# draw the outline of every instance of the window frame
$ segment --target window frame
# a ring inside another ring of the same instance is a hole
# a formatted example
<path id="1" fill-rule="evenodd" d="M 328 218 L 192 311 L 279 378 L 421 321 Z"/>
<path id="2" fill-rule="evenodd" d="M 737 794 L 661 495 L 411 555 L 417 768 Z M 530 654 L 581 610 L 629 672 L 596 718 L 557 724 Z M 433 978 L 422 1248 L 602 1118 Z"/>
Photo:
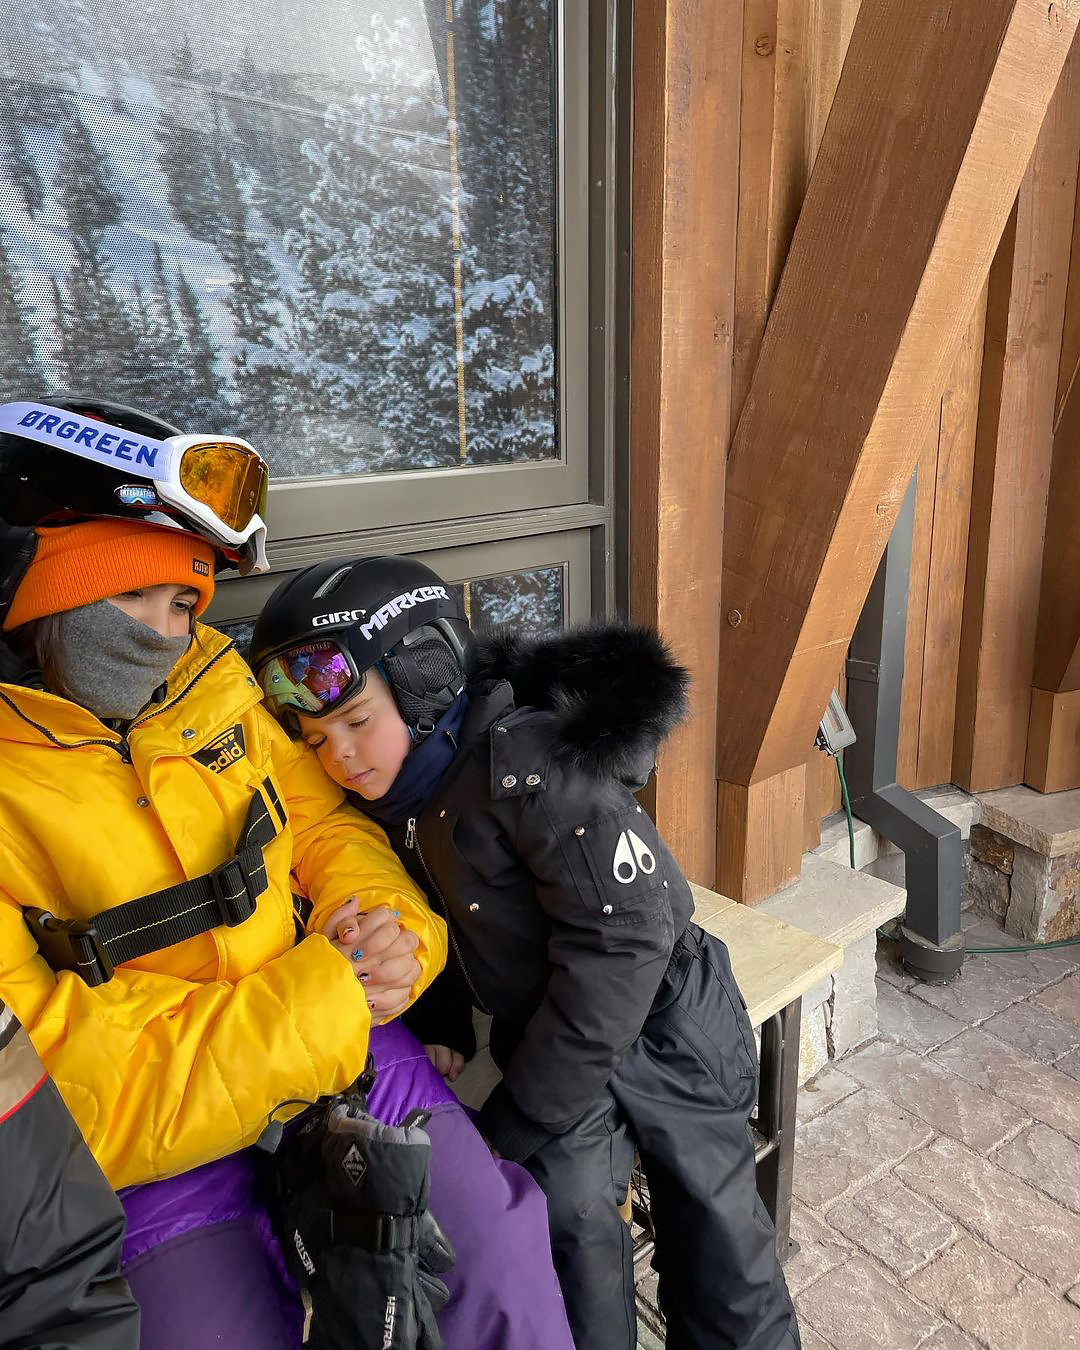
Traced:
<path id="1" fill-rule="evenodd" d="M 590 576 L 591 528 L 583 528 L 510 539 L 492 539 L 465 545 L 451 544 L 406 554 L 432 568 L 451 585 L 519 572 L 558 567 L 563 569 L 563 614 L 565 626 L 587 621 L 594 609 Z M 220 583 L 211 610 L 203 617 L 212 627 L 248 622 L 256 617 L 276 587 L 300 569 L 294 569 Z"/>

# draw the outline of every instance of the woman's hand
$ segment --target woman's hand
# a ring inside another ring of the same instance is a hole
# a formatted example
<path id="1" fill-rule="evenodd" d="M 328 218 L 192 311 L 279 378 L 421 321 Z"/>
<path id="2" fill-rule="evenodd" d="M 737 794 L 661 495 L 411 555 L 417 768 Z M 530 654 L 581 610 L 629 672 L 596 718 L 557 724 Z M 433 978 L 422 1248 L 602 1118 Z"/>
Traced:
<path id="1" fill-rule="evenodd" d="M 421 974 L 420 965 L 413 954 L 420 943 L 417 935 L 399 924 L 397 913 L 384 905 L 365 912 L 360 911 L 358 898 L 354 896 L 329 915 L 321 930 L 343 957 L 351 963 L 358 978 L 365 986 L 368 1004 L 377 1025 L 398 1015 L 408 1007 L 413 986 Z"/>
<path id="2" fill-rule="evenodd" d="M 440 1074 L 450 1082 L 454 1082 L 459 1076 L 463 1070 L 465 1062 L 462 1054 L 446 1046 L 438 1044 L 429 1044 L 424 1047 L 429 1059 Z"/>

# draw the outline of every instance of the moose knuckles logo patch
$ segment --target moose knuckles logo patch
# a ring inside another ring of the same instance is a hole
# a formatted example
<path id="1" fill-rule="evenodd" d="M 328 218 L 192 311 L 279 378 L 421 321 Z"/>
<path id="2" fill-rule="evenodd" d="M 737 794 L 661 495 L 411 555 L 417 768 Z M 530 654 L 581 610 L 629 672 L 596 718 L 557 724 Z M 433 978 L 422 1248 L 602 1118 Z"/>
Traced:
<path id="1" fill-rule="evenodd" d="M 635 880 L 639 872 L 645 875 L 651 875 L 656 869 L 656 857 L 645 843 L 633 830 L 627 829 L 620 834 L 613 858 L 612 871 L 616 880 L 622 884 L 629 884 Z"/>
<path id="2" fill-rule="evenodd" d="M 243 728 L 238 723 L 234 728 L 225 733 L 203 749 L 194 753 L 193 758 L 216 773 L 222 773 L 245 757 L 246 749 Z"/>

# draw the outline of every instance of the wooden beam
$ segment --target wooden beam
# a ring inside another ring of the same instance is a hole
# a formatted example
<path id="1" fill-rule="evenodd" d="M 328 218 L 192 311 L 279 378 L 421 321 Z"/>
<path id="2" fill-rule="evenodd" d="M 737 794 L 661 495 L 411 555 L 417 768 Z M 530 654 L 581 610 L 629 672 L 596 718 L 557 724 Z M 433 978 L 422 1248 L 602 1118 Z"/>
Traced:
<path id="1" fill-rule="evenodd" d="M 910 477 L 920 443 L 987 271 L 1077 25 L 1080 7 L 1047 6 L 1040 0 L 988 0 L 962 7 L 947 0 L 863 0 L 729 462 L 724 547 L 724 611 L 739 618 L 721 629 L 717 772 L 728 783 L 751 784 L 803 762 Z"/>
<path id="2" fill-rule="evenodd" d="M 916 467 L 917 481 L 908 594 L 908 607 L 897 761 L 897 783 L 913 791 L 918 785 L 918 751 L 921 716 L 925 699 L 923 676 L 939 447 L 941 424 L 941 406 L 939 402 L 926 430 Z"/>
<path id="3" fill-rule="evenodd" d="M 847 52 L 861 0 L 808 0 L 806 47 L 806 112 L 804 121 L 806 134 L 805 161 L 807 179 L 815 162 Z M 835 761 L 815 749 L 810 751 L 806 772 L 805 814 L 807 825 L 805 844 L 807 851 L 820 844 L 821 820 L 841 808 L 841 798 Z M 840 661 L 835 685 L 842 699 L 846 696 L 845 661 Z"/>
<path id="4" fill-rule="evenodd" d="M 972 791 L 983 791 L 1019 783 L 1025 775 L 1049 481 L 1054 441 L 1053 429 L 1080 147 L 1080 46 L 1068 62 L 1049 109 L 990 278 L 958 690 L 954 766 L 955 781 Z"/>
<path id="5" fill-rule="evenodd" d="M 734 362 L 731 413 L 733 429 L 742 410 L 766 326 L 766 322 L 803 199 L 808 175 L 805 156 L 807 0 L 745 0 L 743 27 Z"/>
<path id="6" fill-rule="evenodd" d="M 920 788 L 952 781 L 957 679 L 964 600 L 973 472 L 986 309 L 986 290 L 982 289 L 942 399 L 923 653 L 916 786 Z"/>
<path id="7" fill-rule="evenodd" d="M 1053 693 L 1080 689 L 1080 516 L 1080 388 L 1075 383 L 1063 409 L 1054 440 L 1033 678 L 1034 686 Z"/>
<path id="8" fill-rule="evenodd" d="M 728 439 L 734 296 L 734 258 L 737 212 L 741 6 L 702 0 L 637 0 L 633 8 L 633 138 L 631 328 L 630 609 L 635 620 L 656 625 L 694 675 L 692 720 L 672 737 L 662 753 L 653 801 L 657 822 L 689 878 L 706 886 L 714 883 L 716 798 L 715 749 L 718 616 L 725 457 Z"/>
<path id="9" fill-rule="evenodd" d="M 1055 406 L 1054 438 L 1033 678 L 1034 687 L 1049 694 L 1080 689 L 1080 493 L 1080 290 L 1080 178 L 1074 203 L 1072 241 Z M 1070 64 L 1077 64 L 1076 52 Z"/>
<path id="10" fill-rule="evenodd" d="M 807 66 L 809 75 L 805 124 L 807 141 L 806 150 L 807 176 L 813 167 L 823 136 L 849 46 L 851 36 L 859 11 L 861 0 L 808 0 L 807 27 Z"/>
<path id="11" fill-rule="evenodd" d="M 746 904 L 755 904 L 796 879 L 799 875 L 805 828 L 804 800 L 806 764 L 801 763 L 785 772 L 749 786 L 724 783 L 720 784 L 717 825 L 717 890 Z M 797 859 L 793 869 L 791 859 Z"/>
<path id="12" fill-rule="evenodd" d="M 1063 692 L 1052 692 L 1035 688 L 1032 693 L 1025 781 L 1028 786 L 1045 793 L 1056 792 L 1080 788 L 1080 689 Z"/>

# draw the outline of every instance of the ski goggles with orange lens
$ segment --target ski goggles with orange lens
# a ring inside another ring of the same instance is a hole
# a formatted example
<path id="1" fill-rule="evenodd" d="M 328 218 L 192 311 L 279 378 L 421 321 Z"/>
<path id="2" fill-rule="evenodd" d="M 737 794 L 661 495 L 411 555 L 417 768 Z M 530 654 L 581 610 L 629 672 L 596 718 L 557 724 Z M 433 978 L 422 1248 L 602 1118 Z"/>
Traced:
<path id="1" fill-rule="evenodd" d="M 172 436 L 162 440 L 127 431 L 95 417 L 24 400 L 0 405 L 0 435 L 5 435 L 4 474 L 52 472 L 64 475 L 66 511 L 95 518 L 119 513 L 109 497 L 128 511 L 140 511 L 148 524 L 169 524 L 168 516 L 178 516 L 237 565 L 241 573 L 265 571 L 268 567 L 265 551 L 268 474 L 266 462 L 250 444 L 241 438 L 201 434 Z M 66 476 L 62 460 L 45 465 L 44 456 L 49 450 L 62 451 L 115 471 L 120 481 L 103 495 L 99 479 L 77 471 L 73 464 Z"/>
<path id="2" fill-rule="evenodd" d="M 323 716 L 342 702 L 363 690 L 366 683 L 366 672 L 360 672 L 348 650 L 332 638 L 299 646 L 272 658 L 259 672 L 259 680 L 265 696 L 275 711 L 291 710 L 312 717 Z"/>
<path id="3" fill-rule="evenodd" d="M 210 439 L 197 436 L 172 437 L 167 443 L 179 451 L 179 484 L 189 498 L 206 508 L 226 528 L 239 533 L 244 532 L 256 516 L 265 516 L 268 482 L 267 466 L 250 445 L 240 440 Z"/>

